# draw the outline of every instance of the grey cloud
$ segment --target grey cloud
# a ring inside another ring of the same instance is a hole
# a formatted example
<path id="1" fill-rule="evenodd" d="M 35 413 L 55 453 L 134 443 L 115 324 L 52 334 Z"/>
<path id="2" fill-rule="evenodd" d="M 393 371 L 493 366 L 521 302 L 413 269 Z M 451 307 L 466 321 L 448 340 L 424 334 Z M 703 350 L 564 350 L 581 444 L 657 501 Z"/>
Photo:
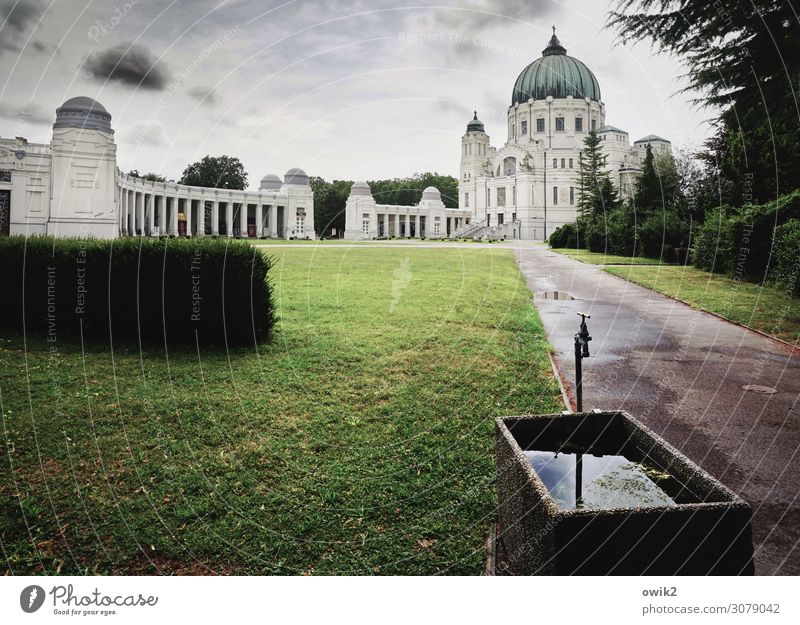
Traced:
<path id="1" fill-rule="evenodd" d="M 211 105 L 219 104 L 219 98 L 214 88 L 212 87 L 198 86 L 187 89 L 187 95 L 194 99 L 199 101 L 204 104 Z"/>
<path id="2" fill-rule="evenodd" d="M 516 0 L 483 0 L 473 3 L 468 7 L 436 10 L 435 19 L 439 24 L 458 29 L 474 29 L 494 25 L 508 24 L 504 18 L 509 18 L 526 22 L 540 19 L 552 13 L 556 7 L 555 3 L 550 0 L 527 0 L 523 2 Z"/>
<path id="3" fill-rule="evenodd" d="M 16 120 L 21 123 L 44 124 L 52 124 L 55 116 L 55 109 L 49 110 L 40 105 L 35 103 L 31 103 L 24 105 L 11 105 L 7 102 L 0 102 L 0 117 L 11 120 Z"/>
<path id="4" fill-rule="evenodd" d="M 0 0 L 0 51 L 20 52 L 26 40 L 36 25 L 46 7 L 44 0 Z M 37 51 L 45 51 L 50 48 L 41 42 L 32 42 L 33 48 Z"/>
<path id="5" fill-rule="evenodd" d="M 168 73 L 165 68 L 148 50 L 141 46 L 128 43 L 123 43 L 91 54 L 86 61 L 85 69 L 90 76 L 99 81 L 114 81 L 131 86 L 154 90 L 163 90 L 168 82 Z"/>

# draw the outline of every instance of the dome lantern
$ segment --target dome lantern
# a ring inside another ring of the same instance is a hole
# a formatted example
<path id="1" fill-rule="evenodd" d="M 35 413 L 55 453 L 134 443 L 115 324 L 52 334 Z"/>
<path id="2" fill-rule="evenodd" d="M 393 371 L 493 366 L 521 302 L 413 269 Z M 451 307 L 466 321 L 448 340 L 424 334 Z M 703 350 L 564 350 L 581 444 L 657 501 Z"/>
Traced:
<path id="1" fill-rule="evenodd" d="M 477 111 L 474 111 L 474 116 L 472 120 L 468 123 L 467 128 L 467 132 L 485 132 L 485 127 L 483 123 L 477 117 Z"/>

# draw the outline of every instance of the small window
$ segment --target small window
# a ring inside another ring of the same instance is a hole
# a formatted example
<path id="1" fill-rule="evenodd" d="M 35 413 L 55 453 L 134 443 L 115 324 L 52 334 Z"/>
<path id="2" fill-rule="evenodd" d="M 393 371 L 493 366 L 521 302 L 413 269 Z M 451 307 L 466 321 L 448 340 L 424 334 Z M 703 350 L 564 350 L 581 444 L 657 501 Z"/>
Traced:
<path id="1" fill-rule="evenodd" d="M 595 131 L 596 129 L 596 121 L 597 120 L 593 119 L 591 121 L 591 131 Z"/>
<path id="2" fill-rule="evenodd" d="M 573 158 L 569 158 L 568 161 L 568 166 L 571 170 L 573 167 Z"/>
<path id="3" fill-rule="evenodd" d="M 570 191 L 569 198 L 570 205 L 574 205 L 574 187 L 570 187 Z"/>
<path id="4" fill-rule="evenodd" d="M 562 158 L 560 164 L 560 166 L 562 169 L 565 168 L 566 162 L 564 158 Z"/>
<path id="5" fill-rule="evenodd" d="M 580 117 L 576 117 L 575 120 L 575 131 L 578 132 L 583 132 L 583 119 Z"/>
<path id="6" fill-rule="evenodd" d="M 469 206 L 469 194 L 467 191 L 465 194 L 465 207 L 468 208 Z"/>
<path id="7" fill-rule="evenodd" d="M 506 204 L 506 191 L 505 187 L 501 187 L 496 190 L 496 197 L 497 201 L 496 205 L 499 207 L 504 207 Z"/>
<path id="8" fill-rule="evenodd" d="M 498 219 L 498 225 L 502 225 L 504 222 L 504 214 L 502 213 L 498 213 L 497 217 Z"/>
<path id="9" fill-rule="evenodd" d="M 565 129 L 565 118 L 563 117 L 557 117 L 555 118 L 556 126 L 556 131 L 564 131 Z"/>
<path id="10" fill-rule="evenodd" d="M 552 190 L 553 192 L 553 205 L 557 205 L 558 203 L 558 187 L 554 186 Z"/>
<path id="11" fill-rule="evenodd" d="M 553 162 L 552 165 L 553 169 L 555 169 L 557 168 L 557 164 L 558 162 L 556 158 L 553 158 Z"/>
<path id="12" fill-rule="evenodd" d="M 545 119 L 540 117 L 536 119 L 536 131 L 537 133 L 541 133 L 545 131 Z"/>
<path id="13" fill-rule="evenodd" d="M 528 131 L 527 120 L 523 120 L 521 123 L 521 132 L 522 136 L 527 135 Z"/>
<path id="14" fill-rule="evenodd" d="M 516 187 L 512 187 L 512 205 L 516 205 Z"/>

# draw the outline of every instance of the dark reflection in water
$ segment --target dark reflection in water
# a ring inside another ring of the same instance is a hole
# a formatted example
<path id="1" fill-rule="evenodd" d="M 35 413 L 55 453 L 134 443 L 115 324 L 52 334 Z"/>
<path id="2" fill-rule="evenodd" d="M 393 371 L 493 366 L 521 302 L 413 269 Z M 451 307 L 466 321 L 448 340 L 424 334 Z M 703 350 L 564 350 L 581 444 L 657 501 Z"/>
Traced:
<path id="1" fill-rule="evenodd" d="M 563 453 L 551 451 L 527 450 L 525 455 L 561 509 L 582 509 L 667 506 L 676 505 L 675 495 L 683 489 L 671 475 L 645 462 L 633 461 L 621 455 L 606 455 L 598 456 L 587 454 Z M 581 459 L 581 470 L 580 499 L 576 506 L 576 461 L 579 455 Z"/>

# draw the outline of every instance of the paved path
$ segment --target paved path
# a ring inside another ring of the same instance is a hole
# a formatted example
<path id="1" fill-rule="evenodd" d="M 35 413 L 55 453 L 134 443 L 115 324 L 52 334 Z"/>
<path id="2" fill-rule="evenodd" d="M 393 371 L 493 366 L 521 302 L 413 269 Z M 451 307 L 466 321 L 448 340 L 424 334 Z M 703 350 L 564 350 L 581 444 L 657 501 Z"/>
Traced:
<path id="1" fill-rule="evenodd" d="M 573 337 L 578 327 L 577 310 L 590 313 L 591 357 L 584 361 L 584 408 L 626 409 L 747 500 L 754 508 L 754 538 L 757 574 L 800 574 L 800 356 L 792 356 L 784 345 L 606 273 L 599 267 L 578 262 L 540 246 L 517 247 L 518 261 L 532 292 L 556 291 L 569 292 L 575 301 L 535 299 L 550 341 L 556 349 L 560 366 L 567 380 L 574 381 Z M 772 395 L 743 389 L 746 384 L 777 389 Z"/>

